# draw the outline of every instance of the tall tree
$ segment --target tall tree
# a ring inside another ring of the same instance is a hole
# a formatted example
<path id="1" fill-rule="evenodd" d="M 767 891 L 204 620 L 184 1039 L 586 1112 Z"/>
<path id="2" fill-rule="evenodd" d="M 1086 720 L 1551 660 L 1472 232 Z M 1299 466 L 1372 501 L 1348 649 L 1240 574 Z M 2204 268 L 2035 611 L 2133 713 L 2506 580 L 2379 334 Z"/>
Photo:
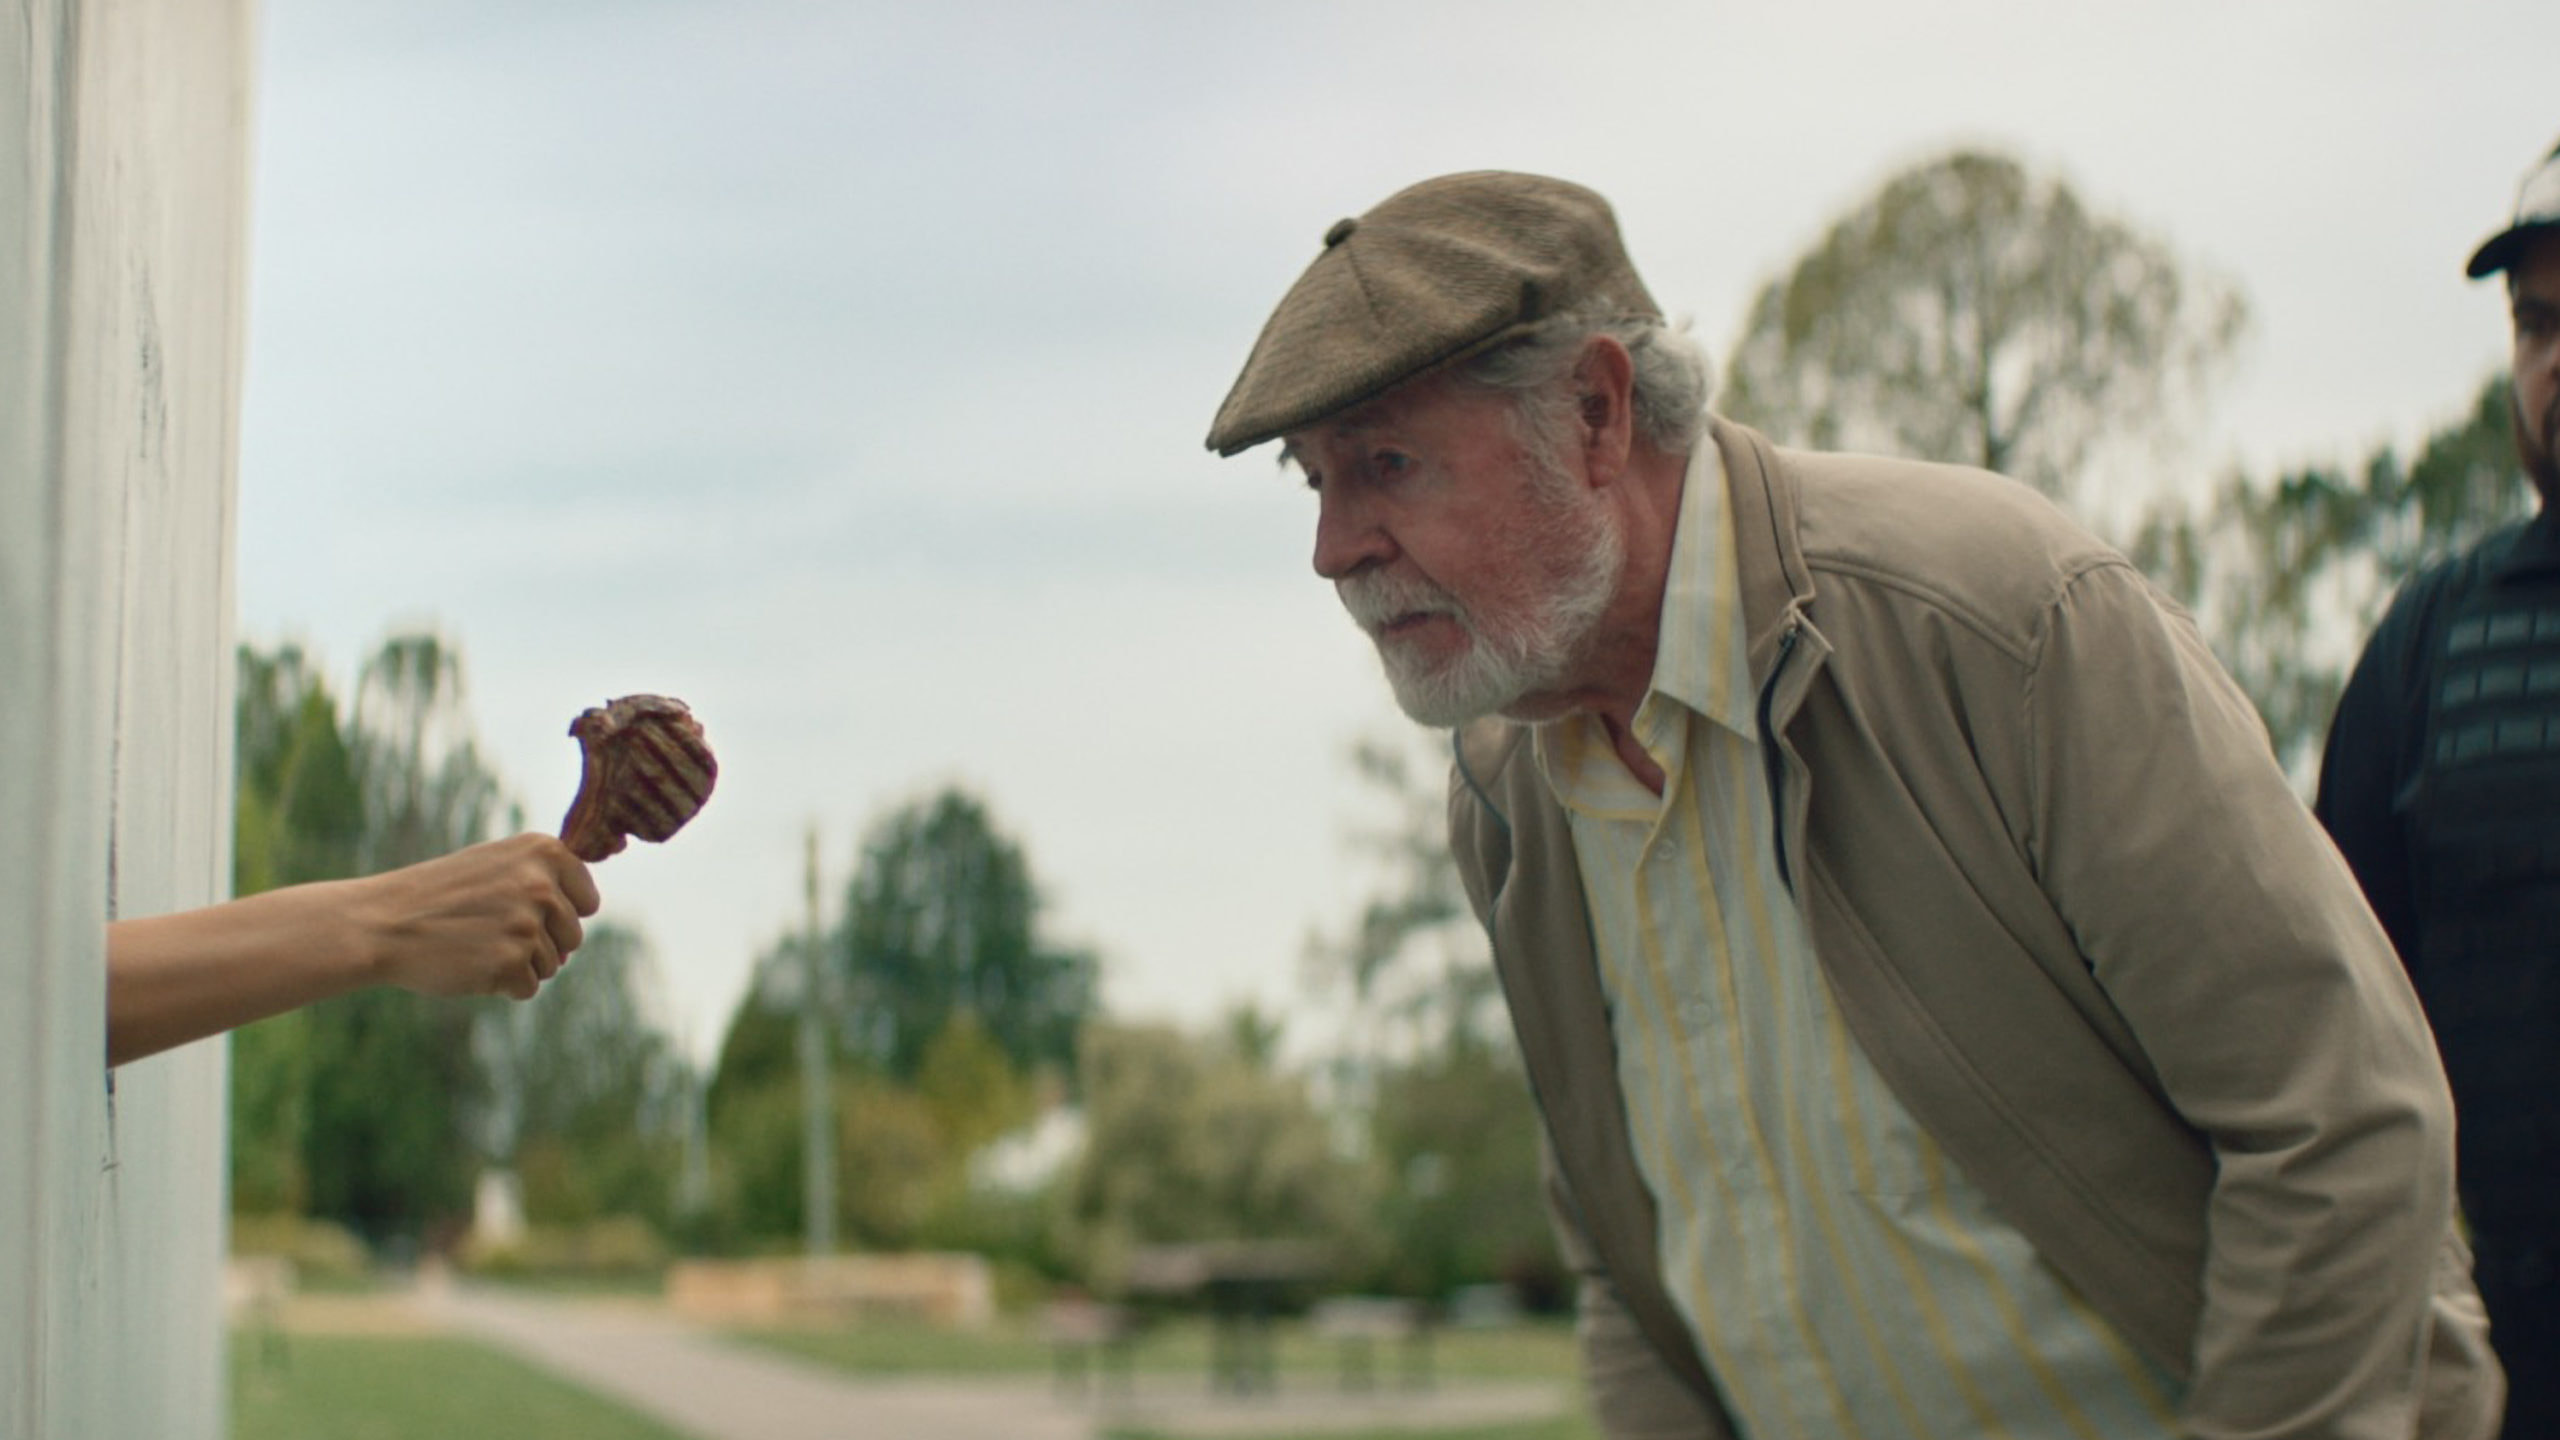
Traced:
<path id="1" fill-rule="evenodd" d="M 1999 154 L 1961 149 L 1901 172 L 1829 229 L 1787 274 L 1759 291 L 1727 366 L 1719 409 L 1786 441 L 1825 448 L 1876 449 L 1994 469 L 2065 495 L 2102 439 L 2148 425 L 2227 353 L 2246 321 L 2237 292 L 2179 260 L 2164 242 L 2088 209 L 2068 185 Z"/>
<path id="2" fill-rule="evenodd" d="M 314 1076 L 304 1150 L 314 1208 L 376 1239 L 414 1239 L 429 1223 L 466 1213 L 481 1155 L 469 1130 L 490 1099 L 471 1036 L 487 1008 L 396 991 L 368 989 L 309 1009 Z M 346 732 L 365 818 L 356 863 L 368 872 L 414 863 L 490 838 L 502 804 L 502 785 L 479 754 L 465 704 L 461 653 L 438 635 L 424 632 L 391 636 L 361 668 Z"/>
<path id="3" fill-rule="evenodd" d="M 234 894 L 247 895 L 288 884 L 352 875 L 364 827 L 363 800 L 333 696 L 298 647 L 287 644 L 270 653 L 245 644 L 238 652 L 235 807 Z M 240 1029 L 232 1039 L 230 1077 L 230 1173 L 232 1205 L 244 1213 L 296 1213 L 310 1197 L 303 1157 L 313 1073 L 309 1018 L 298 1011 Z"/>
<path id="4" fill-rule="evenodd" d="M 608 1215 L 637 1215 L 663 1225 L 669 1217 L 690 1076 L 672 1041 L 650 1014 L 656 969 L 646 941 L 636 932 L 608 922 L 592 925 L 574 958 L 529 1003 L 488 1003 L 475 1036 L 477 1057 L 488 1080 L 489 1105 L 480 1115 L 486 1154 L 511 1161 L 523 1180 L 527 1217 L 538 1223 L 576 1224 Z"/>
<path id="5" fill-rule="evenodd" d="M 504 811 L 502 784 L 481 756 L 467 711 L 461 653 L 432 631 L 392 636 L 360 671 L 351 726 L 368 822 L 360 862 L 368 872 L 414 863 L 490 838 Z"/>
<path id="6" fill-rule="evenodd" d="M 1369 894 L 1343 932 L 1312 934 L 1306 947 L 1310 971 L 1320 986 L 1346 988 L 1364 1034 L 1355 1038 L 1363 1050 L 1386 1054 L 1435 1048 L 1471 1038 L 1505 1039 L 1486 939 L 1470 908 L 1446 838 L 1446 738 L 1441 732 L 1416 730 L 1359 738 L 1347 754 L 1353 774 L 1378 816 L 1354 828 L 1349 841 L 1374 879 Z"/>
<path id="7" fill-rule="evenodd" d="M 1086 1119 L 1086 1143 L 1067 1181 L 1063 1209 L 1079 1252 L 1107 1285 L 1133 1245 L 1195 1241 L 1277 1239 L 1331 1241 L 1346 1252 L 1366 1247 L 1363 1171 L 1339 1153 L 1304 1081 L 1164 1027 L 1097 1024 L 1086 1028 L 1080 1067 Z"/>
<path id="8" fill-rule="evenodd" d="M 2533 492 L 2515 463 L 2510 382 L 2501 375 L 2485 383 L 2466 412 L 2430 434 L 2408 464 L 2387 444 L 2353 467 L 2306 466 L 2267 480 L 2236 473 L 2200 502 L 2160 502 L 2147 517 L 2129 548 L 2144 568 L 2194 610 L 2222 660 L 2257 706 L 2289 771 L 2307 788 L 2348 668 L 2397 585 L 2423 565 L 2532 510 Z"/>
<path id="9" fill-rule="evenodd" d="M 1445 737 L 1435 734 L 1364 737 L 1350 751 L 1351 767 L 1378 818 L 1355 830 L 1353 844 L 1371 862 L 1372 890 L 1345 931 L 1309 943 L 1316 976 L 1350 991 L 1353 1015 L 1329 1064 L 1334 1096 L 1357 1116 L 1375 1176 L 1376 1268 L 1365 1283 L 1383 1290 L 1435 1298 L 1461 1283 L 1509 1279 L 1529 1286 L 1550 1276 L 1556 1264 L 1538 1187 L 1538 1120 L 1502 1010 L 1485 936 L 1467 901 L 1446 839 Z"/>
<path id="10" fill-rule="evenodd" d="M 955 788 L 897 810 L 872 830 L 849 888 L 839 950 L 847 982 L 844 1012 L 856 1050 L 897 1080 L 913 1079 L 929 1044 L 960 1013 L 972 1015 L 1020 1072 L 1073 1065 L 1077 1030 L 1097 1005 L 1097 962 L 1089 953 L 1049 943 L 1038 931 L 1040 901 L 1020 846 L 997 830 L 982 802 Z"/>

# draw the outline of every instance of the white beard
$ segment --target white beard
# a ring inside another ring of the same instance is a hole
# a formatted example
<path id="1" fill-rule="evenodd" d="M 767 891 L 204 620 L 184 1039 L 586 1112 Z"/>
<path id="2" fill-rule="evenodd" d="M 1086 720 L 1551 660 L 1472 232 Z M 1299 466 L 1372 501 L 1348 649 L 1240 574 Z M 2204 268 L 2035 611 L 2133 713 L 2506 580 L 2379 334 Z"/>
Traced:
<path id="1" fill-rule="evenodd" d="M 1518 545 L 1513 560 L 1524 573 L 1538 573 L 1542 556 L 1565 555 L 1563 571 L 1545 593 L 1527 598 L 1517 615 L 1480 618 L 1448 590 L 1424 578 L 1369 571 L 1337 581 L 1338 595 L 1356 622 L 1372 637 L 1398 704 L 1415 722 L 1446 728 L 1509 709 L 1532 694 L 1559 688 L 1584 654 L 1622 576 L 1626 559 L 1625 535 L 1613 515 L 1587 504 L 1561 505 L 1544 515 L 1534 546 Z M 1462 630 L 1466 644 L 1455 658 L 1437 662 L 1381 632 L 1390 621 L 1418 614 L 1445 616 Z"/>

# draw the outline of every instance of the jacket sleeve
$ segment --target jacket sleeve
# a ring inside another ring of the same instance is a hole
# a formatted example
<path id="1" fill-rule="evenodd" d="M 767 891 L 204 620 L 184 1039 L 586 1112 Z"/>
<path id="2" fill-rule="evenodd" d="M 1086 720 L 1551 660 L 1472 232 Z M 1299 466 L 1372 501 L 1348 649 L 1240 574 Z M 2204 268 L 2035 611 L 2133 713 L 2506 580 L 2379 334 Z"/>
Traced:
<path id="1" fill-rule="evenodd" d="M 2451 1223 L 2452 1107 L 2431 1039 L 2409 984 L 2350 872 L 2281 773 L 2254 709 L 2215 662 L 2190 619 L 2119 561 L 2080 569 L 2053 599 L 2022 670 L 2030 862 L 2106 993 L 2133 1031 L 2171 1105 L 2208 1140 L 2215 1156 L 2200 1316 L 2184 1419 L 2188 1435 L 2404 1440 L 2417 1424 L 2438 1259 Z"/>
<path id="2" fill-rule="evenodd" d="M 1576 1283 L 1576 1328 L 1588 1398 L 1604 1440 L 1734 1440 L 1734 1434 L 1719 1411 L 1709 1406 L 1662 1360 L 1625 1306 L 1578 1218 L 1572 1195 L 1559 1173 L 1552 1147 L 1541 1137 L 1541 1165 L 1547 1205 L 1565 1265 Z"/>

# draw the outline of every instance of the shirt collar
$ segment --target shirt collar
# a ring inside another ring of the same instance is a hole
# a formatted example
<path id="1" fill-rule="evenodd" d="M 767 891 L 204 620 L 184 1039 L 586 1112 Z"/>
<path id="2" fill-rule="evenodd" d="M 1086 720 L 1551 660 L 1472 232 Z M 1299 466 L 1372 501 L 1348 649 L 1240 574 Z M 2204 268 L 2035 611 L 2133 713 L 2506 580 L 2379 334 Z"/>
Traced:
<path id="1" fill-rule="evenodd" d="M 1718 448 L 1703 439 L 1690 455 L 1659 615 L 1656 659 L 1648 691 L 1635 716 L 1634 737 L 1669 771 L 1677 771 L 1689 712 L 1751 741 L 1757 738 L 1747 639 L 1734 546 L 1731 501 Z M 1595 718 L 1574 714 L 1534 727 L 1534 753 L 1556 796 L 1571 809 L 1604 803 L 1618 779 L 1633 784 L 1618 765 L 1599 763 L 1612 752 Z"/>
<path id="2" fill-rule="evenodd" d="M 1757 737 L 1747 654 L 1747 633 L 1736 566 L 1731 500 L 1717 446 L 1702 441 L 1692 452 L 1683 487 L 1679 516 L 1660 612 L 1656 659 L 1647 704 L 1664 697 L 1748 739 Z"/>

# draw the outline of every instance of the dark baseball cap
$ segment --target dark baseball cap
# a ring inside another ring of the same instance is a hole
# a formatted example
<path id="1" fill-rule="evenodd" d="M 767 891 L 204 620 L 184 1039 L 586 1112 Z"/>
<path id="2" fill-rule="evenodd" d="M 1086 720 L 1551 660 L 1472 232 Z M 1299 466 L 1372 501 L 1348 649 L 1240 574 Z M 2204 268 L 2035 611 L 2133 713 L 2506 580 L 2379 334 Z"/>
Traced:
<path id="1" fill-rule="evenodd" d="M 1655 317 L 1662 314 L 1628 260 L 1611 207 L 1597 193 L 1568 181 L 1488 170 L 1443 176 L 1403 189 L 1361 216 L 1339 220 L 1324 235 L 1324 248 L 1275 308 L 1212 424 L 1207 447 L 1228 456 L 1349 409 L 1435 367 L 1481 352 L 1556 314 L 1585 310 L 1600 318 Z"/>
<path id="2" fill-rule="evenodd" d="M 2512 224 L 2483 243 L 2470 258 L 2466 274 L 2475 279 L 2509 268 L 2532 233 L 2560 228 L 2560 145 L 2556 147 L 2521 183 Z"/>

